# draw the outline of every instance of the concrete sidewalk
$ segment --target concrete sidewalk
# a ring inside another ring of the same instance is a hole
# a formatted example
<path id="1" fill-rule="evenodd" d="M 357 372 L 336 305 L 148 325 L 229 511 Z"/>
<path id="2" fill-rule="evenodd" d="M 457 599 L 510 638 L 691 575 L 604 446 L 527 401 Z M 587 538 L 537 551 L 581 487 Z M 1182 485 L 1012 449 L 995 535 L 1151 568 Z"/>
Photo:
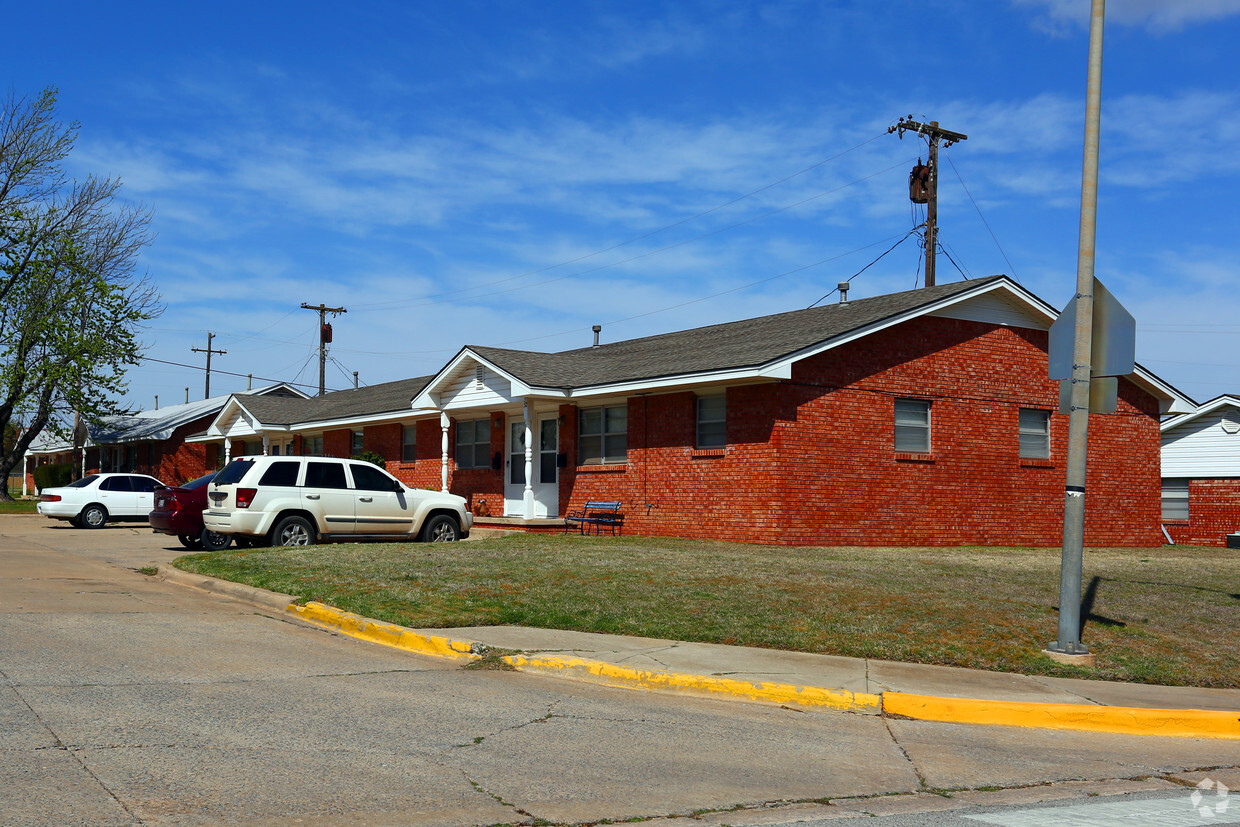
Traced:
<path id="1" fill-rule="evenodd" d="M 1240 740 L 1240 690 L 1175 687 L 1033 676 L 743 647 L 512 626 L 439 629 L 411 629 L 377 621 L 317 603 L 297 604 L 296 598 L 160 566 L 166 579 L 249 601 L 353 637 L 429 656 L 462 660 L 486 660 L 499 667 L 616 687 L 722 697 L 799 707 L 935 721 L 1147 735 Z"/>
<path id="2" fill-rule="evenodd" d="M 639 670 L 728 678 L 748 682 L 825 688 L 862 695 L 877 695 L 890 692 L 967 699 L 1152 708 L 1157 709 L 1240 710 L 1240 689 L 1212 689 L 1189 687 L 1171 687 L 1088 680 L 1040 677 L 930 665 L 903 663 L 704 643 L 694 643 L 581 632 L 504 626 L 417 630 L 424 634 L 482 643 L 487 647 L 520 651 L 525 656 L 555 656 L 584 659 Z"/>

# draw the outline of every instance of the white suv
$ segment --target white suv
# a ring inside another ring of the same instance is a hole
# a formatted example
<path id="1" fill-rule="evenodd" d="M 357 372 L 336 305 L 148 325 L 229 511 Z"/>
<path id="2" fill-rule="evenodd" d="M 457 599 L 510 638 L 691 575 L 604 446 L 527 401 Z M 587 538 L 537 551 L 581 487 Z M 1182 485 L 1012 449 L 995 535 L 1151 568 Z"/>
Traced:
<path id="1" fill-rule="evenodd" d="M 250 456 L 235 459 L 215 476 L 208 490 L 208 504 L 202 519 L 207 530 L 233 536 L 239 545 L 310 545 L 320 541 L 346 540 L 392 540 L 453 541 L 467 536 L 474 522 L 463 497 L 424 489 L 410 489 L 378 467 L 367 462 L 325 457 Z"/>

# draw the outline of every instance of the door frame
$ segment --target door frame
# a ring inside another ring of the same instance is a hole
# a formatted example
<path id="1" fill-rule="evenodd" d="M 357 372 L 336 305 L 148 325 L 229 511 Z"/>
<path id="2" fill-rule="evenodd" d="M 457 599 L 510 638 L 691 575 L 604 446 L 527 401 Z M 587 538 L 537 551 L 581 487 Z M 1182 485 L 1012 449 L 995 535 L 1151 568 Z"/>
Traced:
<path id="1" fill-rule="evenodd" d="M 518 424 L 524 425 L 527 420 L 520 414 L 509 414 L 506 419 L 503 472 L 504 490 L 504 516 L 524 518 L 556 518 L 559 514 L 559 468 L 555 459 L 558 455 L 560 440 L 559 411 L 531 412 L 534 428 L 522 428 L 534 441 L 530 469 L 533 480 L 531 486 L 532 502 L 526 503 L 526 482 L 513 483 L 513 463 L 520 461 L 524 465 L 524 452 L 514 455 L 514 429 Z M 549 423 L 555 432 L 555 443 L 549 451 L 541 447 L 541 436 L 544 425 Z M 542 457 L 545 453 L 552 456 L 550 465 L 553 479 L 547 482 L 541 481 Z"/>

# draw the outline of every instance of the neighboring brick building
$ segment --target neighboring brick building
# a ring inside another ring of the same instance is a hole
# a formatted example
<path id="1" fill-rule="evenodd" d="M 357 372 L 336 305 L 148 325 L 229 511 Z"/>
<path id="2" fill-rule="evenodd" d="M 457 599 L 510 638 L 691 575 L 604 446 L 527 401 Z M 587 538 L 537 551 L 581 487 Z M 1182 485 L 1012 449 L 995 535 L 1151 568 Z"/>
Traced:
<path id="1" fill-rule="evenodd" d="M 923 544 L 1058 545 L 1061 541 L 1067 418 L 1057 413 L 1059 385 L 1047 378 L 1047 330 L 1057 311 L 1001 275 L 554 354 L 466 346 L 436 375 L 300 400 L 232 399 L 203 438 L 235 441 L 259 437 L 268 451 L 346 455 L 369 449 L 388 458 L 388 469 L 410 485 L 444 488 L 467 497 L 480 524 L 498 520 L 533 530 L 552 528 L 563 514 L 589 500 L 622 501 L 626 533 L 724 538 L 783 544 Z M 1093 545 L 1160 545 L 1159 419 L 1164 414 L 1193 410 L 1192 402 L 1140 367 L 1122 381 L 1117 414 L 1091 417 L 1086 543 Z"/>
<path id="2" fill-rule="evenodd" d="M 47 431 L 39 435 L 25 454 L 25 491 L 34 491 L 33 469 L 39 465 L 51 462 L 71 462 L 76 457 L 81 466 L 79 473 L 108 472 L 131 472 L 151 475 L 169 485 L 178 485 L 193 479 L 219 466 L 217 447 L 193 440 L 210 425 L 231 397 L 219 396 L 199 401 L 167 406 L 130 415 L 109 416 L 99 425 L 87 425 L 85 445 L 77 450 Z M 282 382 L 253 391 L 254 395 L 304 399 L 306 395 Z"/>
<path id="3" fill-rule="evenodd" d="M 1203 404 L 1193 412 L 1170 418 L 1161 424 L 1162 458 L 1162 525 L 1175 543 L 1215 546 L 1227 545 L 1227 535 L 1240 532 L 1240 397 L 1224 395 Z"/>

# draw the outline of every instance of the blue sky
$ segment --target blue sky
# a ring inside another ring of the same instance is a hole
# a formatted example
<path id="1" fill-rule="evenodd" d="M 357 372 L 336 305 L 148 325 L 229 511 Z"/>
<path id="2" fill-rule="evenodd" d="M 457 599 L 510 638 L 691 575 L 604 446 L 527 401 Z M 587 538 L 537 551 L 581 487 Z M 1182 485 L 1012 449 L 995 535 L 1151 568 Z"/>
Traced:
<path id="1" fill-rule="evenodd" d="M 156 239 L 142 259 L 168 307 L 143 335 L 153 359 L 201 366 L 209 330 L 227 354 L 215 360 L 212 394 L 245 390 L 247 373 L 317 384 L 316 314 L 298 307 L 303 302 L 348 308 L 336 321 L 327 385 L 369 384 L 434 373 L 466 343 L 554 351 L 589 345 L 595 322 L 612 341 L 809 306 L 878 257 L 919 222 L 907 200 L 907 171 L 925 150 L 917 139 L 884 134 L 899 117 L 911 114 L 970 136 L 942 153 L 940 237 L 964 274 L 1005 273 L 1058 307 L 1075 288 L 1089 0 L 844 0 L 764 3 L 316 2 L 295 3 L 27 3 L 6 9 L 8 86 L 19 95 L 58 86 L 61 117 L 82 123 L 71 173 L 120 176 L 127 197 L 153 208 Z M 1240 63 L 1240 0 L 1111 0 L 1107 13 L 1097 274 L 1138 319 L 1138 360 L 1198 401 L 1240 390 L 1240 218 Z M 140 409 L 202 396 L 203 371 L 149 361 L 131 372 L 129 404 Z M 853 299 L 920 286 L 919 248 L 910 238 L 853 281 Z M 939 283 L 962 278 L 952 261 L 939 256 Z"/>

